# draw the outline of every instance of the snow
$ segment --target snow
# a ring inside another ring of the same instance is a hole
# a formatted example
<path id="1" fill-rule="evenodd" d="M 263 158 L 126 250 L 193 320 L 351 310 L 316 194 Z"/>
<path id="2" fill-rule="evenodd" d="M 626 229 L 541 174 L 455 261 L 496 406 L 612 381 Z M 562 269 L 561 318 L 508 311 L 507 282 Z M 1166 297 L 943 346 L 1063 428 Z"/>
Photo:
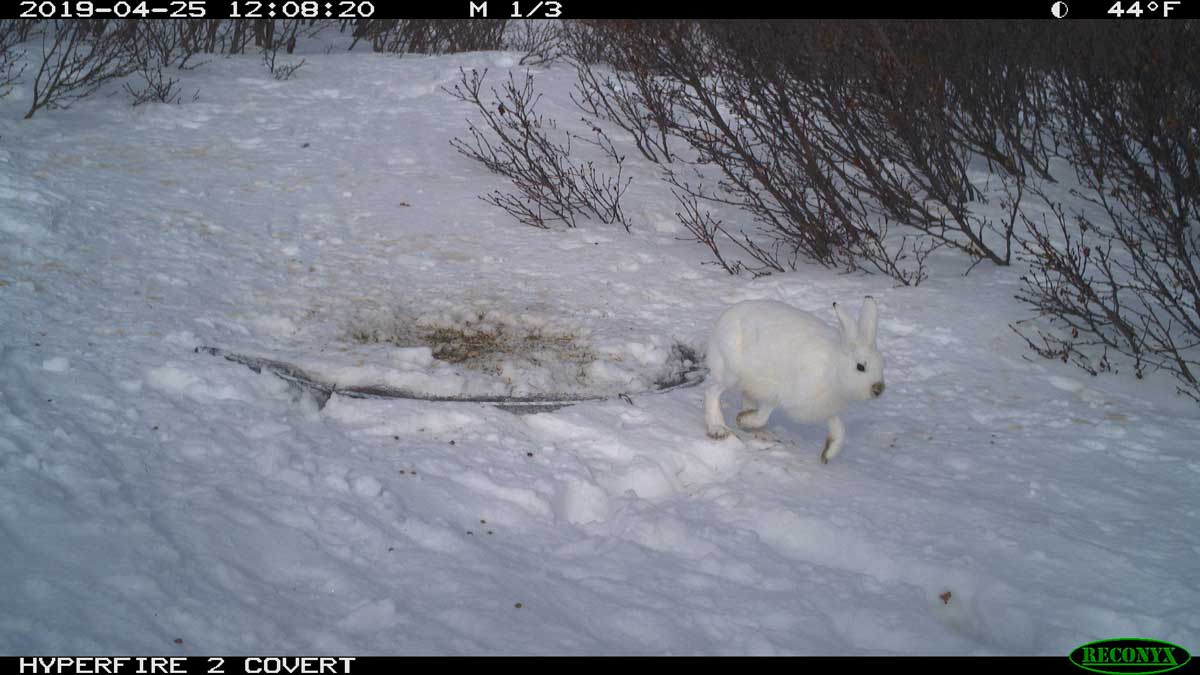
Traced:
<path id="1" fill-rule="evenodd" d="M 449 146 L 472 111 L 442 91 L 463 68 L 489 68 L 489 82 L 523 70 L 511 53 L 395 58 L 312 48 L 294 79 L 277 83 L 254 56 L 219 58 L 177 76 L 198 101 L 133 108 L 106 94 L 22 122 L 24 91 L 0 100 L 0 554 L 0 654 L 1062 654 L 1090 640 L 1138 634 L 1199 648 L 1200 418 L 1167 377 L 1089 376 L 1064 364 L 1032 358 L 1008 324 L 1029 314 L 1014 298 L 1022 270 L 978 267 L 964 279 L 961 258 L 934 255 L 931 279 L 917 288 L 894 288 L 883 278 L 811 268 L 755 280 L 727 276 L 682 236 L 654 168 L 629 155 L 634 183 L 625 197 L 634 231 L 593 223 L 558 233 L 524 227 L 475 197 L 505 184 Z M 675 342 L 700 348 L 721 310 L 744 299 L 780 299 L 834 322 L 832 300 L 857 304 L 868 293 L 878 300 L 888 391 L 846 411 L 847 449 L 826 467 L 818 462 L 825 426 L 772 417 L 768 436 L 711 441 L 704 433 L 701 386 L 642 394 L 666 368 Z M 523 416 L 481 404 L 332 397 L 323 409 L 282 380 L 194 350 L 198 345 L 278 359 L 340 384 L 391 384 L 436 394 L 595 390 L 611 398 Z M 561 352 L 506 353 L 473 369 L 438 360 L 429 344 L 353 341 L 354 327 L 458 326 L 481 314 L 495 327 L 570 337 L 587 365 L 563 367 Z M 580 116 L 568 101 L 574 74 L 557 65 L 534 72 L 544 111 L 569 128 Z"/>
<path id="2" fill-rule="evenodd" d="M 45 360 L 42 365 L 43 369 L 49 372 L 58 372 L 56 373 L 66 372 L 70 366 L 68 359 L 61 357 L 53 357 Z"/>

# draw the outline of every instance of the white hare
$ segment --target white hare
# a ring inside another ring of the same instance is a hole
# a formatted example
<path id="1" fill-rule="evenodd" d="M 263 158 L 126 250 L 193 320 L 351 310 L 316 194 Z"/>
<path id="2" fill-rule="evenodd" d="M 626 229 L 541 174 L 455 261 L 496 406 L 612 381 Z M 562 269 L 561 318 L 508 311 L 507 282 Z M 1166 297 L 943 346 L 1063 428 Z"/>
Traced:
<path id="1" fill-rule="evenodd" d="M 825 464 L 842 450 L 846 430 L 838 415 L 850 401 L 867 400 L 880 396 L 884 391 L 883 369 L 884 361 L 875 344 L 878 312 L 874 299 L 866 297 L 857 322 L 835 302 L 833 306 L 841 327 L 840 332 L 806 311 L 776 301 L 746 301 L 731 307 L 720 316 L 708 344 L 706 359 L 710 372 L 705 394 L 705 420 L 709 437 L 719 440 L 729 436 L 719 398 L 724 391 L 735 388 L 742 390 L 743 408 L 737 416 L 737 426 L 747 430 L 763 429 L 774 408 L 781 407 L 789 417 L 799 422 L 828 421 L 829 432 L 820 457 Z"/>

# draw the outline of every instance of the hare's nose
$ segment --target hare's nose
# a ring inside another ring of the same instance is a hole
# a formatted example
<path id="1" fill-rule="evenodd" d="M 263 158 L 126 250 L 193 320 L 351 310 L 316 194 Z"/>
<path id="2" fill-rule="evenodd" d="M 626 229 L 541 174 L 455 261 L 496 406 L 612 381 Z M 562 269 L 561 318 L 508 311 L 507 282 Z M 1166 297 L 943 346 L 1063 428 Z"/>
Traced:
<path id="1" fill-rule="evenodd" d="M 885 387 L 884 383 L 882 381 L 876 383 L 872 385 L 871 390 L 872 394 L 876 397 L 880 396 L 883 392 Z"/>

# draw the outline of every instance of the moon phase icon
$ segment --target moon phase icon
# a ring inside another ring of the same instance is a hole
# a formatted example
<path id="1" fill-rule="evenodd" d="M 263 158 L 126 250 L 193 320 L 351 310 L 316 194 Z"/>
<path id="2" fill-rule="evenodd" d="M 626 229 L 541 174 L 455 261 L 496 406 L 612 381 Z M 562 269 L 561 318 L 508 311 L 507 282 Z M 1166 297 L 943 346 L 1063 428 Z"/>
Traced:
<path id="1" fill-rule="evenodd" d="M 1069 10 L 1067 4 L 1061 0 L 1054 3 L 1051 8 L 1051 12 L 1053 16 L 1060 19 L 1065 17 Z"/>

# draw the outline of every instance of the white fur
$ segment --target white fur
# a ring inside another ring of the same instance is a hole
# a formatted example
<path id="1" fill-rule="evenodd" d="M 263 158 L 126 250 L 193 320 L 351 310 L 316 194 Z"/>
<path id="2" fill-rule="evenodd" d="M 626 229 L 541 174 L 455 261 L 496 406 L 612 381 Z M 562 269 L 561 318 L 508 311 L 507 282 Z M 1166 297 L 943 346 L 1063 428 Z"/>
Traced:
<path id="1" fill-rule="evenodd" d="M 747 301 L 727 309 L 718 320 L 709 342 L 706 357 L 710 373 L 705 395 L 705 416 L 708 436 L 720 440 L 731 434 L 720 407 L 720 395 L 728 389 L 739 388 L 743 395 L 743 409 L 737 417 L 738 426 L 748 430 L 763 428 L 773 410 L 780 407 L 790 417 L 799 422 L 827 421 L 829 433 L 820 459 L 825 463 L 841 451 L 846 430 L 838 415 L 852 401 L 877 397 L 883 390 L 883 358 L 876 348 L 877 304 L 867 296 L 857 323 L 841 306 L 833 305 L 842 330 L 835 329 L 811 313 L 774 301 Z"/>

